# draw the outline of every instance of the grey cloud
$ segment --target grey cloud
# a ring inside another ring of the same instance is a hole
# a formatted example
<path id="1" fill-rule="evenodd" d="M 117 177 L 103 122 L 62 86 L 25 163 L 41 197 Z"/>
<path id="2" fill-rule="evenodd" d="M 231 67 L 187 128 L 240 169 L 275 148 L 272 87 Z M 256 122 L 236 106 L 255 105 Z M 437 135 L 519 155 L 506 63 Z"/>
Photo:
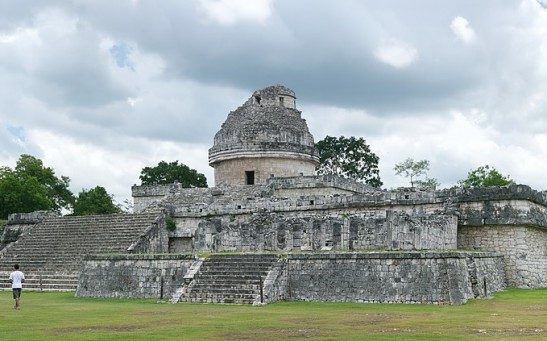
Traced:
<path id="1" fill-rule="evenodd" d="M 322 134 L 329 128 L 328 123 L 336 119 L 338 134 L 363 136 L 372 141 L 379 141 L 382 136 L 411 139 L 410 126 L 395 130 L 391 124 L 400 118 L 414 118 L 418 126 L 431 118 L 448 118 L 453 110 L 466 114 L 475 110 L 486 113 L 480 127 L 506 138 L 501 144 L 521 144 L 523 134 L 539 134 L 547 130 L 544 63 L 541 59 L 544 46 L 529 12 L 523 12 L 523 4 L 532 4 L 532 9 L 541 10 L 536 3 L 487 1 L 479 6 L 472 0 L 445 2 L 441 7 L 436 0 L 406 1 L 368 1 L 346 0 L 342 2 L 278 0 L 274 2 L 272 16 L 262 24 L 246 21 L 224 26 L 209 20 L 192 1 L 165 0 L 160 1 L 111 1 L 0 1 L 0 35 L 14 33 L 21 27 L 33 27 L 37 16 L 52 8 L 76 20 L 75 31 L 62 36 L 45 36 L 41 47 L 20 46 L 18 51 L 0 43 L 0 130 L 9 126 L 37 129 L 72 137 L 75 142 L 137 157 L 144 140 L 152 144 L 168 141 L 174 144 L 208 146 L 230 110 L 237 109 L 256 89 L 275 84 L 285 84 L 297 93 L 299 106 Z M 444 157 L 459 141 L 447 141 L 445 146 L 428 151 L 435 160 L 431 175 L 449 184 L 475 166 L 462 155 L 455 161 Z M 404 68 L 397 69 L 378 60 L 373 53 L 381 42 L 390 38 L 416 49 L 418 58 Z M 41 153 L 48 149 L 32 140 L 20 146 L 8 134 L 0 134 L 0 159 L 6 159 L 29 149 Z M 466 45 L 454 35 L 449 25 L 458 16 L 466 19 L 475 33 L 474 43 Z M 164 69 L 148 73 L 138 56 L 152 56 L 163 63 Z M 390 160 L 414 150 L 392 150 L 386 137 L 380 158 Z M 347 116 L 333 117 L 332 107 L 366 112 L 366 116 Z M 141 159 L 151 160 L 152 148 Z M 306 108 L 323 108 L 320 114 Z M 140 145 L 134 147 L 135 138 L 141 139 Z M 316 139 L 324 137 L 312 130 Z M 391 173 L 390 164 L 382 172 Z M 111 46 L 98 46 L 106 40 Z"/>

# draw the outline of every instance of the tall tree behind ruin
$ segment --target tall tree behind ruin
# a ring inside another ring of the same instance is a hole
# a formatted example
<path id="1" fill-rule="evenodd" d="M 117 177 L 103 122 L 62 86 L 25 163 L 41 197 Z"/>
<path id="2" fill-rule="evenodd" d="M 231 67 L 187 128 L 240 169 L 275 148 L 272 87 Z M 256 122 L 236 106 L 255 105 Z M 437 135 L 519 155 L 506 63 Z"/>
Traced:
<path id="1" fill-rule="evenodd" d="M 52 168 L 44 166 L 42 160 L 30 155 L 24 154 L 20 156 L 15 168 L 15 171 L 20 174 L 26 174 L 37 179 L 47 189 L 49 198 L 53 201 L 53 210 L 59 212 L 63 209 L 70 209 L 74 202 L 74 194 L 69 190 L 70 178 L 66 176 L 56 176 L 55 172 Z"/>
<path id="2" fill-rule="evenodd" d="M 316 143 L 316 148 L 318 149 L 320 157 L 320 164 L 317 170 L 317 174 L 334 174 L 364 182 L 374 187 L 381 187 L 383 183 L 380 178 L 378 165 L 379 157 L 371 151 L 370 147 L 363 138 L 356 138 L 352 136 L 348 138 L 341 136 L 337 138 L 335 137 L 327 136 Z"/>
<path id="3" fill-rule="evenodd" d="M 179 164 L 178 160 L 174 161 L 175 162 L 168 163 L 164 161 L 159 162 L 157 166 L 153 167 L 145 167 L 143 168 L 139 177 L 142 185 L 163 184 L 171 184 L 178 181 L 184 188 L 193 187 L 207 187 L 207 180 L 204 174 L 199 173 L 195 170 L 190 168 L 182 163 Z"/>
<path id="4" fill-rule="evenodd" d="M 85 215 L 106 214 L 121 213 L 122 211 L 120 207 L 114 203 L 113 196 L 108 194 L 105 188 L 97 185 L 95 188 L 88 190 L 82 190 L 79 194 L 74 204 L 74 215 L 80 216 Z"/>
<path id="5" fill-rule="evenodd" d="M 65 176 L 57 177 L 53 169 L 49 167 L 44 167 L 42 161 L 30 155 L 22 154 L 17 163 L 15 169 L 4 167 L 0 168 L 0 218 L 7 218 L 8 215 L 14 213 L 25 213 L 40 210 L 52 210 L 60 213 L 63 210 L 70 210 L 74 202 L 74 196 L 68 187 L 70 182 L 69 178 Z"/>

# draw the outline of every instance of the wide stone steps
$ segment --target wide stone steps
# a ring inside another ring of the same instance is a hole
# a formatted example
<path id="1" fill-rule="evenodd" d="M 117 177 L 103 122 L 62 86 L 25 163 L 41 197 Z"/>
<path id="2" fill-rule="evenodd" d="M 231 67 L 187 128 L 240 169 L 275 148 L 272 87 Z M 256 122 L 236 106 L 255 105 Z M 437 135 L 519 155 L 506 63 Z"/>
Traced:
<path id="1" fill-rule="evenodd" d="M 192 288 L 192 292 L 231 292 L 246 291 L 250 291 L 254 292 L 260 289 L 261 282 L 257 279 L 256 283 L 245 283 L 242 291 L 242 283 L 214 283 L 216 284 L 203 283 L 195 284 Z"/>
<path id="2" fill-rule="evenodd" d="M 226 275 L 209 275 L 199 274 L 194 277 L 194 280 L 201 282 L 204 282 L 210 284 L 233 284 L 250 283 L 250 284 L 254 283 L 258 283 L 260 277 L 256 275 L 242 275 L 238 276 Z M 262 277 L 264 276 L 259 276 Z"/>
<path id="3" fill-rule="evenodd" d="M 43 273 L 25 272 L 25 281 L 23 284 L 23 290 L 28 291 L 76 291 L 78 283 L 79 274 L 75 273 L 55 273 L 47 272 Z M 9 272 L 3 271 L 0 274 L 0 290 L 11 290 L 11 284 L 9 281 Z"/>
<path id="4" fill-rule="evenodd" d="M 18 241 L 8 246 L 0 256 L 0 271 L 12 271 L 14 263 L 18 263 L 23 271 L 56 270 L 64 269 L 71 271 L 80 271 L 81 263 L 85 256 L 90 254 L 111 253 L 123 253 L 153 224 L 160 214 L 156 212 L 145 214 L 130 214 L 48 218 L 35 226 L 25 234 L 20 237 Z"/>
<path id="5" fill-rule="evenodd" d="M 271 267 L 277 262 L 279 257 L 277 255 L 265 254 L 263 255 L 251 254 L 249 255 L 213 255 L 206 259 L 201 266 L 188 287 L 186 293 L 179 298 L 179 302 L 190 303 L 209 303 L 232 304 L 253 304 L 256 299 L 260 295 L 262 283 Z"/>
<path id="6" fill-rule="evenodd" d="M 254 294 L 234 294 L 230 295 L 222 294 L 208 294 L 192 297 L 184 297 L 178 302 L 185 303 L 207 303 L 226 304 L 230 304 L 249 305 L 254 303 L 256 295 Z"/>

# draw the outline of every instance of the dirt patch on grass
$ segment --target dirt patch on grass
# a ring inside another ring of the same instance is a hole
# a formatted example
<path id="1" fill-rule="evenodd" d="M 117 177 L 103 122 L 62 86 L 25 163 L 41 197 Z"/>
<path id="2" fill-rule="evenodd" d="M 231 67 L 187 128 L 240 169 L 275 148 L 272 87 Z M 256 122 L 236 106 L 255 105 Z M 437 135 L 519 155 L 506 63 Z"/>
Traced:
<path id="1" fill-rule="evenodd" d="M 71 327 L 59 328 L 53 329 L 53 334 L 58 335 L 78 333 L 95 332 L 99 331 L 120 332 L 130 332 L 137 331 L 143 329 L 143 326 L 129 325 L 112 326 L 85 326 Z"/>
<path id="2" fill-rule="evenodd" d="M 543 336 L 547 340 L 547 329 L 537 327 L 539 328 L 529 328 L 507 329 L 498 328 L 494 329 L 475 329 L 474 331 L 477 335 L 486 336 L 491 336 L 511 338 L 518 339 L 519 337 L 530 336 Z"/>
<path id="3" fill-rule="evenodd" d="M 323 331 L 311 328 L 276 328 L 273 327 L 269 328 L 259 328 L 247 331 L 248 332 L 228 333 L 219 335 L 221 339 L 226 340 L 284 340 L 299 339 L 314 338 L 327 337 L 330 335 Z"/>
<path id="4" fill-rule="evenodd" d="M 92 332 L 134 332 L 147 329 L 154 325 L 154 327 L 161 326 L 176 325 L 178 322 L 175 320 L 170 320 L 166 319 L 164 320 L 158 320 L 150 321 L 146 323 L 132 324 L 102 325 L 90 326 L 78 326 L 72 327 L 58 328 L 52 329 L 52 334 L 61 336 L 65 334 L 81 333 Z"/>
<path id="5" fill-rule="evenodd" d="M 375 325 L 380 323 L 384 323 L 399 319 L 403 315 L 389 314 L 382 314 L 384 313 L 374 314 L 366 313 L 364 314 L 354 315 L 346 317 L 343 321 L 340 321 L 340 324 L 346 326 L 356 326 L 371 325 Z"/>
<path id="6" fill-rule="evenodd" d="M 161 316 L 170 315 L 180 315 L 180 313 L 176 311 L 144 311 L 140 312 L 137 312 L 132 314 L 132 315 L 139 316 L 152 316 L 163 315 Z M 186 313 L 189 315 L 191 315 L 191 313 Z"/>

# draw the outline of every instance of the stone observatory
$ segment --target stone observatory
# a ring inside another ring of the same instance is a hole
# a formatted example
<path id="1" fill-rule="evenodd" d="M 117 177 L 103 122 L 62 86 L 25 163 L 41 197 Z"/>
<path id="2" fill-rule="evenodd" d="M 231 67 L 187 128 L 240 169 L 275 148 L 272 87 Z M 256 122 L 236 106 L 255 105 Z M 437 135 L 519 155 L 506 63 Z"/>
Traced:
<path id="1" fill-rule="evenodd" d="M 320 163 L 318 153 L 315 149 L 313 136 L 309 131 L 306 121 L 301 116 L 301 111 L 296 109 L 296 97 L 294 91 L 282 85 L 275 85 L 254 92 L 252 96 L 241 106 L 230 113 L 219 131 L 215 134 L 213 147 L 209 149 L 209 163 L 214 169 L 215 185 L 247 185 L 264 184 L 270 178 L 314 175 L 316 166 Z"/>
<path id="2" fill-rule="evenodd" d="M 314 175 L 318 159 L 312 135 L 296 107 L 294 91 L 279 85 L 256 91 L 242 106 L 231 112 L 214 139 L 214 145 L 209 152 L 210 164 L 214 167 L 216 186 L 211 188 L 183 188 L 181 183 L 133 186 L 134 214 L 58 217 L 47 212 L 12 214 L 0 239 L 0 289 L 16 261 L 26 270 L 26 290 L 75 290 L 78 297 L 168 298 L 171 303 L 219 303 L 260 305 L 282 300 L 377 303 L 463 304 L 470 299 L 487 297 L 507 287 L 547 288 L 547 192 L 538 192 L 525 185 L 499 187 L 434 189 L 416 188 L 379 189 L 335 174 Z"/>

